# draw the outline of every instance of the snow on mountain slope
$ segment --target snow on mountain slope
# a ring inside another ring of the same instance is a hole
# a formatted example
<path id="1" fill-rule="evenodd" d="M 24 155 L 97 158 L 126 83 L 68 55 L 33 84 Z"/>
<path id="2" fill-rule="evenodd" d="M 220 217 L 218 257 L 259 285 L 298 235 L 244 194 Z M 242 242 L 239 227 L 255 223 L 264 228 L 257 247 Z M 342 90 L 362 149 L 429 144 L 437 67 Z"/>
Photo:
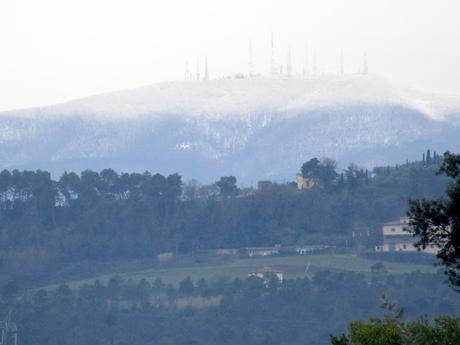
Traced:
<path id="1" fill-rule="evenodd" d="M 114 119 L 144 116 L 160 116 L 173 113 L 185 114 L 190 117 L 226 118 L 230 116 L 243 117 L 256 112 L 284 112 L 288 110 L 306 110 L 317 107 L 339 105 L 353 103 L 391 103 L 402 104 L 420 111 L 429 111 L 428 115 L 435 118 L 440 116 L 452 109 L 460 110 L 460 97 L 449 97 L 418 92 L 390 84 L 385 79 L 370 75 L 322 76 L 305 79 L 279 77 L 275 78 L 262 77 L 247 79 L 223 79 L 206 81 L 168 82 L 156 84 L 142 88 L 126 90 L 93 96 L 37 110 L 13 112 L 18 115 L 29 115 L 34 112 L 43 115 L 88 115 Z"/>
<path id="2" fill-rule="evenodd" d="M 234 174 L 247 183 L 266 178 L 291 178 L 303 161 L 313 156 L 329 156 L 344 164 L 354 161 L 366 165 L 381 164 L 417 158 L 422 150 L 429 148 L 441 150 L 460 150 L 460 97 L 428 94 L 394 85 L 376 76 L 356 75 L 352 76 L 325 76 L 308 79 L 282 78 L 225 79 L 197 82 L 167 82 L 136 89 L 103 94 L 48 107 L 0 113 L 0 167 L 20 167 L 48 169 L 58 173 L 66 169 L 103 168 L 108 166 L 127 171 L 146 169 L 168 173 L 177 171 L 189 177 L 210 181 L 224 174 Z"/>

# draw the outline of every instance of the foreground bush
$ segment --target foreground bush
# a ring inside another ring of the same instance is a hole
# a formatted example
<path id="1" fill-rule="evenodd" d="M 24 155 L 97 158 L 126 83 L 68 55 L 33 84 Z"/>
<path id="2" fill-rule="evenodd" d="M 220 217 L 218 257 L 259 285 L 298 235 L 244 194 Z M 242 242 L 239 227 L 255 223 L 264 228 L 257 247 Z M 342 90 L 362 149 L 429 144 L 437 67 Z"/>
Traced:
<path id="1" fill-rule="evenodd" d="M 386 302 L 383 306 L 391 311 L 391 314 L 386 316 L 382 319 L 376 318 L 371 318 L 368 323 L 360 321 L 352 321 L 348 327 L 348 334 L 339 336 L 331 336 L 331 344 L 334 345 L 453 345 L 460 344 L 460 319 L 447 316 L 440 316 L 436 318 L 431 323 L 424 319 L 407 322 L 401 320 L 403 312 L 401 309 L 394 311 L 394 306 Z"/>

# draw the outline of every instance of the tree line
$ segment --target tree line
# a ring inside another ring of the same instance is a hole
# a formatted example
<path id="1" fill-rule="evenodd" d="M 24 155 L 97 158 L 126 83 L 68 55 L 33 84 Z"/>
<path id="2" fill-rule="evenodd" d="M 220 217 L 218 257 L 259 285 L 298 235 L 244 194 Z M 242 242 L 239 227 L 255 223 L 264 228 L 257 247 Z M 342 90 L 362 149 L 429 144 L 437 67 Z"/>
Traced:
<path id="1" fill-rule="evenodd" d="M 184 183 L 178 174 L 167 175 L 144 173 L 118 173 L 108 168 L 99 172 L 87 170 L 80 173 L 66 172 L 58 179 L 53 179 L 47 171 L 1 171 L 0 179 L 0 274 L 4 279 L 22 274 L 24 279 L 30 279 L 45 272 L 57 272 L 80 261 L 95 260 L 107 261 L 156 257 L 161 252 L 193 253 L 203 249 L 302 244 L 329 244 L 340 246 L 357 244 L 370 247 L 381 242 L 381 223 L 405 215 L 408 197 L 431 197 L 444 195 L 444 190 L 449 178 L 435 174 L 439 166 L 420 161 L 396 166 L 378 167 L 370 171 L 351 165 L 340 174 L 333 161 L 313 158 L 300 167 L 303 175 L 318 182 L 311 189 L 297 190 L 295 182 L 275 183 L 260 189 L 238 187 L 236 178 L 231 176 L 223 177 L 211 185 L 201 185 L 193 181 Z"/>
<path id="2" fill-rule="evenodd" d="M 179 344 L 209 345 L 220 344 L 270 345 L 315 344 L 322 345 L 329 344 L 329 334 L 344 332 L 350 320 L 364 320 L 373 315 L 381 316 L 379 302 L 381 294 L 390 292 L 389 298 L 400 304 L 404 303 L 407 318 L 412 319 L 425 315 L 428 320 L 438 314 L 458 315 L 460 302 L 455 294 L 443 283 L 441 275 L 416 273 L 394 276 L 376 272 L 368 279 L 362 274 L 350 272 L 317 271 L 314 276 L 280 281 L 272 276 L 262 279 L 254 277 L 233 279 L 225 278 L 194 281 L 186 277 L 176 286 L 164 283 L 159 279 L 132 281 L 113 276 L 106 285 L 98 282 L 83 285 L 76 289 L 63 284 L 55 288 L 31 291 L 25 295 L 3 294 L 0 303 L 0 311 L 11 310 L 11 318 L 17 324 L 19 342 L 24 345 L 46 344 L 51 345 L 113 344 L 118 345 Z M 450 326 L 450 332 L 458 337 L 460 324 L 453 316 L 443 318 Z M 352 326 L 352 340 L 356 339 L 360 323 Z M 442 345 L 454 344 L 452 337 L 449 342 L 435 342 Z M 378 329 L 375 325 L 374 338 L 378 339 Z M 354 342 L 353 344 L 374 344 L 370 342 Z M 406 344 L 401 342 L 394 342 L 390 344 Z M 413 343 L 418 345 L 435 343 Z M 369 334 L 364 328 L 361 333 Z"/>

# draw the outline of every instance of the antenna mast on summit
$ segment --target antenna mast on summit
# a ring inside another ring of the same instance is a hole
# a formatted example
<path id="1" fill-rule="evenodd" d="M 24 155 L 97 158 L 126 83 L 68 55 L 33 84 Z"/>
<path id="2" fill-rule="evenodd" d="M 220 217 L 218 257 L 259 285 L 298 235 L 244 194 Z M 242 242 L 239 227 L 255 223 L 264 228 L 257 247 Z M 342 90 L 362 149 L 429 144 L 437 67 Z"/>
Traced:
<path id="1" fill-rule="evenodd" d="M 286 69 L 286 74 L 289 78 L 292 74 L 292 70 L 291 57 L 291 51 L 289 46 L 287 52 Z"/>
<path id="2" fill-rule="evenodd" d="M 318 72 L 317 67 L 317 56 L 316 51 L 313 56 L 313 74 L 316 76 Z"/>
<path id="3" fill-rule="evenodd" d="M 271 34 L 271 73 L 272 75 L 276 75 L 277 74 L 277 70 L 275 60 L 275 53 L 274 40 L 273 31 Z"/>
<path id="4" fill-rule="evenodd" d="M 205 57 L 205 62 L 204 75 L 203 79 L 205 80 L 209 80 L 208 62 L 207 57 Z"/>
<path id="5" fill-rule="evenodd" d="M 304 67 L 303 72 L 304 77 L 308 77 L 309 75 L 309 55 L 308 57 L 309 52 L 308 48 L 308 44 L 306 44 L 305 51 L 305 59 L 304 63 L 305 63 Z"/>
<path id="6" fill-rule="evenodd" d="M 362 73 L 364 74 L 368 74 L 368 67 L 367 60 L 367 56 L 366 52 L 364 52 L 363 57 L 363 66 Z"/>
<path id="7" fill-rule="evenodd" d="M 343 49 L 341 49 L 340 54 L 340 75 L 343 75 L 344 73 L 344 64 L 343 53 Z"/>
<path id="8" fill-rule="evenodd" d="M 249 58 L 248 65 L 249 77 L 253 77 L 254 75 L 254 68 L 253 55 L 252 40 L 249 40 Z"/>
<path id="9" fill-rule="evenodd" d="M 184 79 L 187 81 L 191 79 L 189 67 L 189 62 L 190 61 L 186 60 L 185 65 L 185 70 Z"/>

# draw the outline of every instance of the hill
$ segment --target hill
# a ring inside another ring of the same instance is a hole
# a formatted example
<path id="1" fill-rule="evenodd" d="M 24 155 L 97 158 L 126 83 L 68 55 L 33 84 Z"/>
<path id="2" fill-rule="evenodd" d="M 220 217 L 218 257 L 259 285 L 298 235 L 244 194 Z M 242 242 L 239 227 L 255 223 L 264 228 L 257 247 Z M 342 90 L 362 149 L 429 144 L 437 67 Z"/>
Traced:
<path id="1" fill-rule="evenodd" d="M 285 279 L 309 277 L 319 270 L 327 270 L 363 273 L 370 278 L 372 271 L 372 266 L 380 262 L 350 254 L 317 254 L 313 255 L 299 255 L 233 259 L 214 263 L 205 261 L 201 264 L 189 259 L 189 263 L 162 265 L 147 269 L 130 271 L 119 271 L 114 273 L 98 274 L 86 279 L 66 281 L 66 284 L 75 289 L 85 284 L 93 284 L 97 281 L 105 285 L 116 276 L 137 283 L 143 279 L 153 283 L 157 278 L 166 283 L 176 285 L 181 281 L 189 277 L 195 281 L 202 279 L 213 281 L 225 278 L 235 278 L 246 279 L 250 273 L 266 268 L 281 271 Z M 436 273 L 436 266 L 428 265 L 392 262 L 384 262 L 385 274 L 397 275 L 416 272 L 427 273 Z M 47 285 L 47 290 L 56 288 L 60 285 Z M 55 281 L 66 280 L 61 277 Z M 194 261 L 201 261 L 198 257 Z"/>
<path id="2" fill-rule="evenodd" d="M 372 173 L 351 167 L 324 188 L 320 186 L 300 191 L 291 183 L 273 184 L 261 189 L 234 187 L 234 193 L 227 194 L 226 189 L 213 185 L 183 184 L 178 174 L 166 176 L 148 173 L 119 174 L 110 168 L 99 172 L 85 170 L 82 174 L 66 173 L 57 181 L 44 171 L 0 171 L 0 277 L 5 280 L 18 279 L 31 283 L 39 279 L 45 281 L 53 277 L 79 272 L 86 262 L 97 263 L 151 259 L 164 252 L 192 254 L 209 249 L 255 247 L 259 246 L 316 244 L 340 247 L 373 247 L 381 242 L 381 224 L 405 214 L 409 197 L 431 197 L 443 195 L 448 179 L 435 173 L 439 168 L 437 155 L 435 160 L 405 164 L 400 166 L 375 168 Z"/>
<path id="3" fill-rule="evenodd" d="M 373 166 L 398 162 L 419 157 L 420 148 L 429 147 L 439 151 L 460 149 L 460 97 L 450 97 L 423 93 L 394 85 L 379 77 L 367 75 L 323 76 L 310 79 L 280 78 L 225 79 L 197 82 L 173 82 L 157 84 L 141 88 L 99 95 L 48 107 L 0 113 L 0 168 L 42 168 L 59 174 L 66 170 L 101 169 L 108 166 L 124 171 L 158 171 L 164 173 L 181 172 L 187 178 L 193 177 L 205 182 L 215 181 L 221 175 L 236 175 L 241 182 L 250 183 L 262 179 L 280 180 L 292 177 L 306 159 L 313 156 L 326 156 L 336 159 L 342 166 L 351 161 L 367 166 Z"/>

